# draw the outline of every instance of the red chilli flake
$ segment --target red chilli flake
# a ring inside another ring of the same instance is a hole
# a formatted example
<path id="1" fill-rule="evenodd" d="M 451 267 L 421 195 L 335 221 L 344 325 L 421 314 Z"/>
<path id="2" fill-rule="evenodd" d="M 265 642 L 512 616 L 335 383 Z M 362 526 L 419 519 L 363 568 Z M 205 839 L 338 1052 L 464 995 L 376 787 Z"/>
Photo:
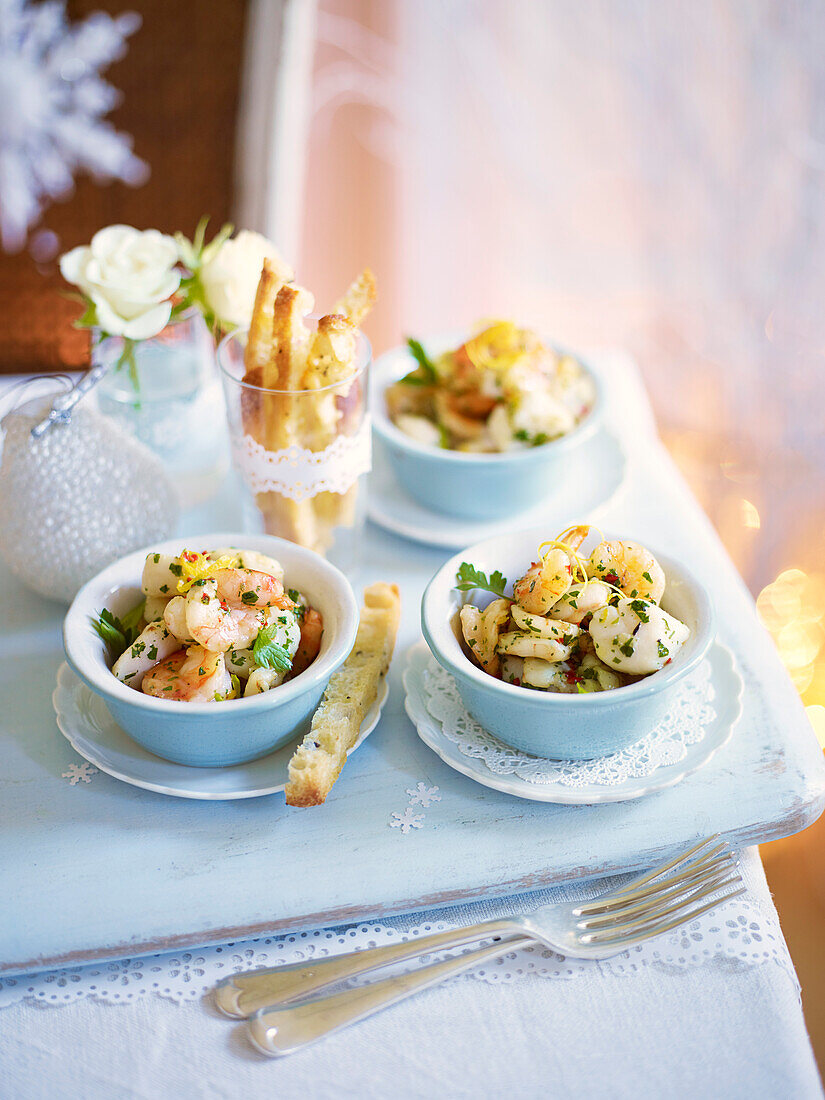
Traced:
<path id="1" fill-rule="evenodd" d="M 568 684 L 580 683 L 583 682 L 583 677 L 579 675 L 579 673 L 572 669 L 568 669 L 565 673 L 565 678 Z"/>
<path id="2" fill-rule="evenodd" d="M 665 665 L 671 664 L 672 658 L 668 658 L 668 659 L 665 663 Z"/>
<path id="3" fill-rule="evenodd" d="M 619 578 L 617 574 L 613 571 L 605 574 L 603 579 L 608 583 L 615 586 L 619 587 Z"/>
<path id="4" fill-rule="evenodd" d="M 513 677 L 512 683 L 516 686 L 521 686 L 521 679 L 517 677 Z"/>

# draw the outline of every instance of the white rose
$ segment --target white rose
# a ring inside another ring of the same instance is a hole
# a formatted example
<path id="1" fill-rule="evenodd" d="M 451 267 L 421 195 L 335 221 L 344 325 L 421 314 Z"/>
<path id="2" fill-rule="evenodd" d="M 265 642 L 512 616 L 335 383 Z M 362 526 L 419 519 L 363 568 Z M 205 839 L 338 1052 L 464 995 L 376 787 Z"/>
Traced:
<path id="1" fill-rule="evenodd" d="M 259 233 L 242 229 L 236 237 L 223 242 L 213 255 L 206 250 L 207 257 L 200 268 L 200 279 L 207 304 L 223 327 L 244 327 L 250 324 L 254 301 L 264 259 L 269 259 L 281 281 L 286 282 L 293 278 L 294 272 L 281 257 L 272 243 Z"/>
<path id="2" fill-rule="evenodd" d="M 155 230 L 140 231 L 130 226 L 112 225 L 96 233 L 89 246 L 77 247 L 60 258 L 60 269 L 65 279 L 79 287 L 94 303 L 100 327 L 105 333 L 141 341 L 154 336 L 168 324 L 172 307 L 171 297 L 179 287 L 181 275 L 174 267 L 178 261 L 178 251 L 174 239 Z"/>

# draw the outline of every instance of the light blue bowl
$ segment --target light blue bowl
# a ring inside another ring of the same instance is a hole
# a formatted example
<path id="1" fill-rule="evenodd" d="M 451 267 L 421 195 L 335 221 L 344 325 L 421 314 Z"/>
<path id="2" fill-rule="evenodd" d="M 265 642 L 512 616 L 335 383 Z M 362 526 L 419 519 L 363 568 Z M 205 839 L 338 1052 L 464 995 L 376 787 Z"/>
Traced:
<path id="1" fill-rule="evenodd" d="M 164 759 L 189 766 L 212 767 L 237 765 L 263 756 L 304 732 L 333 672 L 343 663 L 354 643 L 358 622 L 358 609 L 352 589 L 344 575 L 316 553 L 273 536 L 220 533 L 168 541 L 135 552 L 110 565 L 79 591 L 64 621 L 64 646 L 69 665 L 91 690 L 102 697 L 116 722 L 140 745 Z M 191 704 L 151 697 L 120 682 L 110 671 L 106 647 L 93 629 L 90 620 L 106 607 L 121 615 L 140 599 L 139 583 L 146 554 L 153 550 L 177 555 L 185 544 L 201 547 L 233 546 L 258 550 L 277 559 L 284 567 L 286 585 L 300 590 L 323 616 L 324 628 L 319 655 L 309 668 L 283 686 L 253 697 L 217 703 Z"/>
<path id="2" fill-rule="evenodd" d="M 403 345 L 386 353 L 375 361 L 370 376 L 371 407 L 374 435 L 380 441 L 376 461 L 388 461 L 402 487 L 416 500 L 429 509 L 467 519 L 498 519 L 531 508 L 544 499 L 552 501 L 553 487 L 565 480 L 571 455 L 595 433 L 602 421 L 603 389 L 597 374 L 587 364 L 581 363 L 593 381 L 595 392 L 594 406 L 585 418 L 567 435 L 528 450 L 497 454 L 470 454 L 426 445 L 415 441 L 394 424 L 387 413 L 385 393 L 387 387 L 414 368 L 416 363 Z M 467 333 L 454 333 L 425 341 L 427 349 L 436 355 L 461 343 Z"/>
<path id="3" fill-rule="evenodd" d="M 539 757 L 551 759 L 591 759 L 625 749 L 638 740 L 669 712 L 682 680 L 704 659 L 715 636 L 715 614 L 706 590 L 683 565 L 653 550 L 665 573 L 667 584 L 662 607 L 690 626 L 691 634 L 669 666 L 631 685 L 605 692 L 584 694 L 563 694 L 538 691 L 502 682 L 484 673 L 466 654 L 460 639 L 459 608 L 467 601 L 483 607 L 495 597 L 481 593 L 464 593 L 454 590 L 456 569 L 465 560 L 488 574 L 499 568 L 512 584 L 534 559 L 538 545 L 554 534 L 543 528 L 486 539 L 454 556 L 433 577 L 424 593 L 421 613 L 423 634 L 435 658 L 453 677 L 467 710 L 483 727 L 509 745 Z"/>

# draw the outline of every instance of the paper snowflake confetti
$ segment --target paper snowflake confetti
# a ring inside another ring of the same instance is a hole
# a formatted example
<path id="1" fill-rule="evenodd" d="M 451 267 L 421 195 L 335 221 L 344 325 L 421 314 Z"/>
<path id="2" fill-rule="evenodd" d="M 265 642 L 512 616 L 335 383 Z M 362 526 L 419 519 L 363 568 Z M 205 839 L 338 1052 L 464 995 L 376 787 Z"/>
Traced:
<path id="1" fill-rule="evenodd" d="M 81 782 L 90 783 L 93 776 L 98 774 L 99 770 L 88 762 L 84 762 L 80 764 L 69 764 L 68 769 L 61 774 L 63 778 L 68 779 L 70 785 L 74 786 Z"/>
<path id="2" fill-rule="evenodd" d="M 100 77 L 100 71 L 126 54 L 126 39 L 138 29 L 142 19 L 129 11 L 114 18 L 103 12 L 94 12 L 81 22 L 71 23 L 66 16 L 66 0 L 35 4 L 27 0 L 0 0 L 0 244 L 9 253 L 24 248 L 28 234 L 51 201 L 71 195 L 76 174 L 85 171 L 101 182 L 119 180 L 134 186 L 146 182 L 148 166 L 131 152 L 132 137 L 117 131 L 103 119 L 120 101 L 120 93 Z"/>
<path id="3" fill-rule="evenodd" d="M 410 806 L 419 805 L 425 808 L 429 807 L 431 803 L 441 801 L 441 795 L 437 793 L 439 790 L 438 786 L 428 787 L 423 782 L 419 782 L 414 789 L 407 789 L 406 793 L 410 796 Z"/>
<path id="4" fill-rule="evenodd" d="M 402 834 L 408 834 L 413 828 L 418 829 L 423 828 L 424 815 L 414 813 L 412 807 L 408 806 L 403 813 L 393 812 L 391 816 L 390 827 L 401 829 Z"/>

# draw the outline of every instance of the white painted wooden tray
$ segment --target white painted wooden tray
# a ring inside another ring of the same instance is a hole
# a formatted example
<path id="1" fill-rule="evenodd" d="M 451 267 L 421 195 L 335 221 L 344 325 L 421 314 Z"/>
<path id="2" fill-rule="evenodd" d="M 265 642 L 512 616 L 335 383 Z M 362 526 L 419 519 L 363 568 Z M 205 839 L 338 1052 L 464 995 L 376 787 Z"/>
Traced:
<path id="1" fill-rule="evenodd" d="M 480 786 L 447 768 L 418 738 L 404 713 L 400 660 L 391 671 L 390 697 L 378 728 L 353 757 L 323 808 L 287 809 L 281 795 L 237 802 L 190 802 L 132 788 L 102 773 L 73 785 L 61 774 L 80 761 L 56 729 L 50 696 L 62 654 L 60 639 L 61 607 L 22 593 L 6 576 L 0 582 L 0 920 L 0 971 L 11 973 L 68 963 L 225 941 L 266 932 L 334 924 L 537 888 L 541 885 L 651 864 L 698 835 L 721 831 L 737 846 L 787 835 L 810 825 L 825 806 L 825 764 L 801 704 L 755 614 L 751 600 L 695 502 L 653 435 L 633 368 L 616 361 L 610 379 L 628 400 L 613 426 L 630 446 L 630 484 L 597 521 L 684 558 L 713 591 L 720 624 L 720 640 L 733 650 L 745 681 L 744 713 L 730 741 L 703 769 L 672 788 L 634 802 L 575 807 L 528 802 Z M 402 584 L 404 612 L 398 650 L 402 654 L 418 635 L 418 603 L 423 586 L 447 555 L 369 528 L 363 580 L 396 579 Z M 439 787 L 440 800 L 415 810 L 423 815 L 420 829 L 391 827 L 395 814 L 403 815 L 418 783 Z M 238 524 L 229 491 L 220 509 L 189 517 L 188 532 Z M 548 534 L 581 517 L 548 515 Z"/>

